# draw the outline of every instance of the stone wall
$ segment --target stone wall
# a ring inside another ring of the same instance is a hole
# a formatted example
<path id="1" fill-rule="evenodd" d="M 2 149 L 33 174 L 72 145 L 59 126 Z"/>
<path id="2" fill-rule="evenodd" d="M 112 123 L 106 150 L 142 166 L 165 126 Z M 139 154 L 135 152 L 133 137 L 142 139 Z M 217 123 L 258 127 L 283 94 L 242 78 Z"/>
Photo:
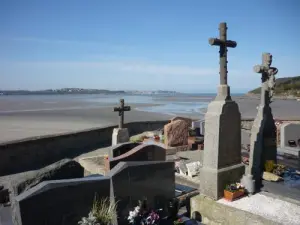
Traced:
<path id="1" fill-rule="evenodd" d="M 21 140 L 3 143 L 0 144 L 0 176 L 32 170 L 40 169 L 41 168 L 64 158 L 73 158 L 79 155 L 93 150 L 111 145 L 112 131 L 117 126 L 108 126 L 110 127 L 97 128 L 75 132 L 56 135 L 51 135 L 35 137 Z M 125 125 L 129 130 L 130 135 L 134 135 L 146 131 L 156 130 L 161 128 L 169 122 L 167 121 L 152 121 L 134 122 L 126 124 Z"/>

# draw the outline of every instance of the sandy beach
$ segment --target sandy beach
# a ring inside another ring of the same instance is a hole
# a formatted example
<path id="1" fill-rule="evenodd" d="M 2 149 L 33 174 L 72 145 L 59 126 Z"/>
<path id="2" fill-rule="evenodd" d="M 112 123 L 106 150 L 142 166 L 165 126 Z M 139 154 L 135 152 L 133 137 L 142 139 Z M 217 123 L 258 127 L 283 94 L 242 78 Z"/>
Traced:
<path id="1" fill-rule="evenodd" d="M 118 102 L 114 103 L 102 100 L 97 102 L 87 101 L 81 97 L 75 98 L 70 98 L 64 97 L 60 98 L 50 97 L 51 98 L 15 96 L 13 98 L 4 96 L 0 98 L 0 142 L 4 142 L 14 140 L 35 136 L 61 133 L 106 126 L 118 124 L 118 113 L 113 112 L 113 107 L 118 106 Z M 140 111 L 146 108 L 160 106 L 172 102 L 173 105 L 179 102 L 183 103 L 188 102 L 192 103 L 203 102 L 209 103 L 214 97 L 194 97 L 182 96 L 180 97 L 161 97 L 157 103 L 153 102 L 140 103 L 129 103 L 132 110 L 129 112 L 125 112 L 125 122 L 141 121 L 162 120 L 169 119 L 175 115 L 185 116 L 194 119 L 199 119 L 203 118 L 205 112 L 205 108 L 200 109 L 200 111 L 187 111 L 189 112 L 179 111 L 178 113 L 158 112 L 154 112 Z M 277 100 L 272 103 L 274 118 L 294 120 L 300 119 L 300 102 L 293 100 Z M 242 118 L 254 118 L 256 115 L 256 108 L 259 103 L 258 99 L 246 97 L 234 97 L 234 99 L 239 105 Z M 179 107 L 185 107 L 185 104 Z"/>

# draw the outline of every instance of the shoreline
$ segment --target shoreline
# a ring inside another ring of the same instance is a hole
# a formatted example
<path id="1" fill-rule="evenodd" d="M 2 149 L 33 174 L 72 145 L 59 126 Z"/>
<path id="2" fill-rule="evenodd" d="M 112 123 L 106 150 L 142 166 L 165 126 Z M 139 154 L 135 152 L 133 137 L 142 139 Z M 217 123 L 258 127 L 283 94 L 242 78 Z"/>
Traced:
<path id="1" fill-rule="evenodd" d="M 113 112 L 113 107 L 118 107 L 118 102 L 112 104 L 110 97 L 106 97 L 105 99 L 97 98 L 87 101 L 81 98 L 69 99 L 57 99 L 53 100 L 37 98 L 29 99 L 19 98 L 0 100 L 0 142 L 17 140 L 30 137 L 64 133 L 65 132 L 71 132 L 100 127 L 116 125 L 118 124 L 119 117 L 117 112 Z M 199 97 L 193 101 L 188 97 L 180 97 L 170 102 L 168 97 L 163 98 L 164 101 L 153 101 L 150 103 L 129 103 L 131 102 L 144 100 L 135 97 L 126 102 L 125 97 L 125 105 L 130 105 L 132 110 L 129 112 L 125 112 L 124 123 L 146 121 L 155 121 L 168 120 L 175 116 L 181 116 L 196 120 L 204 119 L 207 108 L 203 108 L 199 107 L 203 103 L 207 104 L 214 98 L 205 96 L 203 98 Z M 289 120 L 300 120 L 300 102 L 291 100 L 275 100 L 271 105 L 274 119 Z M 236 97 L 231 98 L 238 104 L 242 119 L 255 119 L 257 112 L 256 106 L 259 104 L 259 99 L 250 98 L 241 96 Z M 168 104 L 172 106 L 176 105 L 176 107 L 170 108 L 164 106 Z M 190 107 L 198 107 L 195 110 Z M 151 108 L 148 112 L 147 107 Z"/>

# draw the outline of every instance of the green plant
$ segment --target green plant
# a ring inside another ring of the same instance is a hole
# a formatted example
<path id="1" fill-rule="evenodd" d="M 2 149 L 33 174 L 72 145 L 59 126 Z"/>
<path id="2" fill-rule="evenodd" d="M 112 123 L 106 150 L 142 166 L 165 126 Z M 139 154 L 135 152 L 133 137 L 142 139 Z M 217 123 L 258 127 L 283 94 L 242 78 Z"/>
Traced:
<path id="1" fill-rule="evenodd" d="M 112 224 L 113 219 L 116 217 L 116 213 L 117 205 L 116 203 L 112 203 L 108 198 L 106 198 L 99 200 L 97 199 L 97 195 L 95 195 L 95 196 L 91 212 L 96 218 L 98 223 L 99 221 L 101 225 L 105 225 Z"/>
<path id="2" fill-rule="evenodd" d="M 130 142 L 137 143 L 138 142 L 142 142 L 143 141 L 143 137 L 139 136 L 134 136 L 130 138 Z"/>
<path id="3" fill-rule="evenodd" d="M 78 222 L 78 224 L 83 225 L 108 225 L 112 224 L 114 219 L 116 215 L 117 204 L 115 203 L 110 202 L 108 198 L 103 198 L 105 199 L 98 200 L 97 195 L 95 195 L 93 202 L 92 208 L 88 216 L 89 217 L 83 217 L 81 221 Z"/>

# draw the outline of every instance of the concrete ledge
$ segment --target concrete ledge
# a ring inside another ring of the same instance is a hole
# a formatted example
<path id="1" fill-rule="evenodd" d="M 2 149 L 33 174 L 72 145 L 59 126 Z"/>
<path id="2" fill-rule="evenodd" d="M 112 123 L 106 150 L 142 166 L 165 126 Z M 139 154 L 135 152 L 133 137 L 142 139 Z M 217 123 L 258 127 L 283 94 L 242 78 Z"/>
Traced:
<path id="1" fill-rule="evenodd" d="M 285 147 L 277 147 L 277 152 L 280 153 L 284 154 L 284 153 L 296 156 L 298 157 L 300 150 L 299 148 Z"/>
<path id="2" fill-rule="evenodd" d="M 235 208 L 219 203 L 215 201 L 210 198 L 203 195 L 198 195 L 191 198 L 190 202 L 191 206 L 191 213 L 196 212 L 200 213 L 202 219 L 202 223 L 209 225 L 254 225 L 252 224 L 261 225 L 274 225 L 281 224 L 267 219 L 261 216 L 256 215 L 252 213 Z"/>

